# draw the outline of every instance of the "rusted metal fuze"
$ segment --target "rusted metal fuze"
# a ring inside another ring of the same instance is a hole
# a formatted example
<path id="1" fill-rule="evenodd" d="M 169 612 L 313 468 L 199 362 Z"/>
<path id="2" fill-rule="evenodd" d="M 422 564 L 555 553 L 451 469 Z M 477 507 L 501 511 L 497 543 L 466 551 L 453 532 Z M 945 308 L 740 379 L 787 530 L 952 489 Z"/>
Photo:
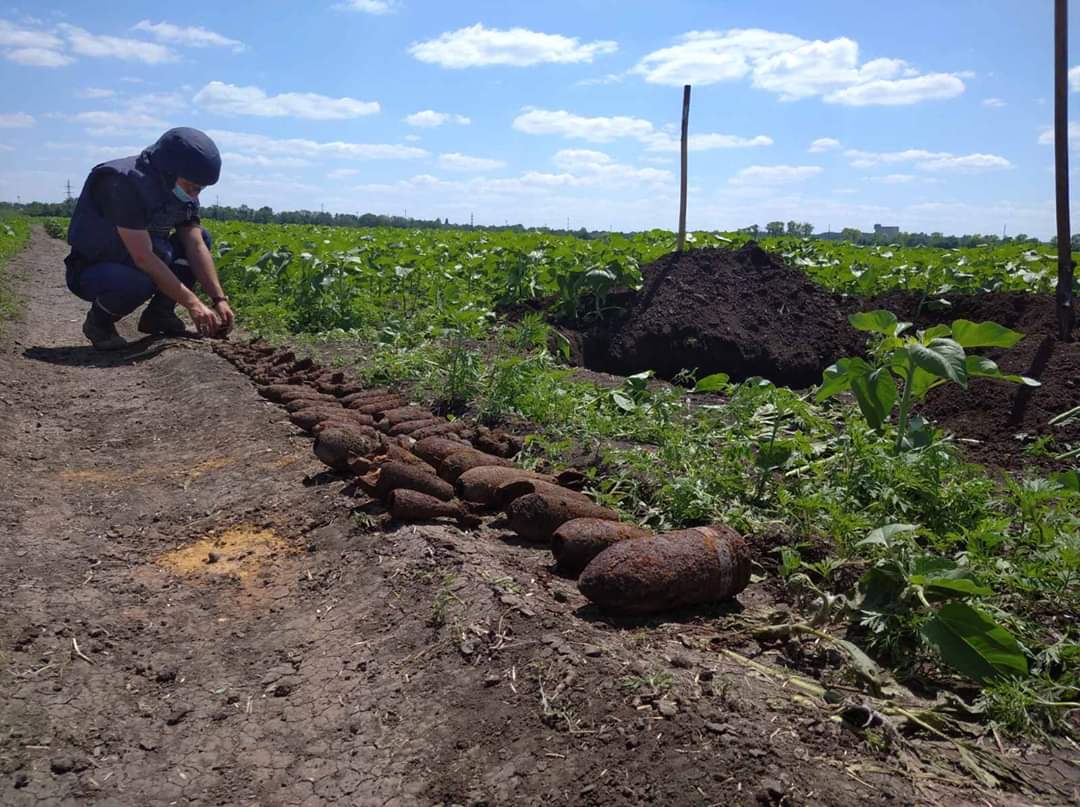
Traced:
<path id="1" fill-rule="evenodd" d="M 681 607 L 707 604 L 732 598 L 745 588 L 750 578 L 751 555 L 748 545 L 738 533 L 723 524 L 659 534 L 653 537 L 616 542 L 596 556 L 584 569 L 578 583 L 579 591 L 604 610 L 629 614 L 653 613 Z"/>
<path id="2" fill-rule="evenodd" d="M 580 494 L 567 495 L 557 494 L 530 493 L 511 502 L 506 509 L 507 521 L 510 528 L 519 535 L 527 540 L 541 542 L 549 541 L 554 531 L 562 524 L 576 518 L 596 518 L 614 521 L 618 519 L 618 513 L 580 498 Z"/>
<path id="3" fill-rule="evenodd" d="M 577 577 L 592 560 L 603 551 L 619 541 L 649 537 L 653 535 L 647 530 L 632 524 L 593 518 L 578 518 L 564 523 L 553 533 L 551 541 L 552 552 L 560 571 L 571 577 Z"/>

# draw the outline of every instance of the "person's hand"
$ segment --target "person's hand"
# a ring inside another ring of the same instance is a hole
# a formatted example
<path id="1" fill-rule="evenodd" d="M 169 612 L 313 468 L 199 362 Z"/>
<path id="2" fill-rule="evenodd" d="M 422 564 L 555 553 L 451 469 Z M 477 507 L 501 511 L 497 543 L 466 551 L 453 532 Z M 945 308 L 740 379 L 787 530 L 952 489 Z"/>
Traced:
<path id="1" fill-rule="evenodd" d="M 227 335 L 232 329 L 234 325 L 235 316 L 226 300 L 220 300 L 215 304 L 214 308 L 221 322 L 217 335 L 223 337 Z"/>
<path id="2" fill-rule="evenodd" d="M 221 323 L 217 314 L 200 301 L 196 301 L 188 310 L 192 320 L 200 336 L 211 336 L 217 333 L 221 326 Z"/>

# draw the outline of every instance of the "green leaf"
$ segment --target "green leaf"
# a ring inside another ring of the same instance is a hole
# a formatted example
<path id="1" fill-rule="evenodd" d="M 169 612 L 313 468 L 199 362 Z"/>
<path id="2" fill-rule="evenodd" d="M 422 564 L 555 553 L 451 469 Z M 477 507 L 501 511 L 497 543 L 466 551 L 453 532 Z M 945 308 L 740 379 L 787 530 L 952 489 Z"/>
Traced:
<path id="1" fill-rule="evenodd" d="M 862 576 L 859 582 L 859 589 L 863 595 L 859 608 L 866 612 L 885 612 L 897 606 L 906 584 L 906 580 L 903 570 L 895 560 L 883 560 L 876 564 Z"/>
<path id="2" fill-rule="evenodd" d="M 877 545 L 886 547 L 890 545 L 891 540 L 894 536 L 909 532 L 913 532 L 918 529 L 918 525 L 914 524 L 896 523 L 891 523 L 883 526 L 871 531 L 866 538 L 856 543 L 855 546 L 864 546 Z"/>
<path id="3" fill-rule="evenodd" d="M 946 558 L 929 555 L 925 555 L 915 559 L 912 565 L 912 572 L 909 578 L 911 584 L 923 587 L 925 592 L 930 599 L 941 600 L 955 597 L 988 596 L 993 593 L 991 589 L 981 585 L 971 570 L 960 566 L 954 561 Z"/>
<path id="4" fill-rule="evenodd" d="M 952 322 L 952 338 L 964 348 L 985 347 L 996 347 L 1009 348 L 1013 346 L 1023 338 L 1024 334 L 1010 329 L 990 321 L 976 323 L 961 318 Z"/>
<path id="5" fill-rule="evenodd" d="M 715 373 L 704 377 L 696 382 L 693 392 L 701 393 L 716 392 L 724 390 L 728 385 L 730 380 L 729 375 L 722 373 Z"/>
<path id="6" fill-rule="evenodd" d="M 849 323 L 859 331 L 878 333 L 887 336 L 892 336 L 897 333 L 898 319 L 892 312 L 885 310 L 875 310 L 867 312 L 859 312 L 849 316 Z"/>
<path id="7" fill-rule="evenodd" d="M 864 418 L 873 429 L 878 430 L 889 417 L 898 397 L 895 380 L 887 368 L 879 368 L 866 375 L 859 375 L 851 379 L 851 387 Z"/>
<path id="8" fill-rule="evenodd" d="M 822 384 L 816 395 L 816 401 L 821 402 L 837 394 L 851 389 L 853 379 L 870 374 L 874 369 L 864 360 L 855 356 L 855 358 L 843 358 L 824 370 Z"/>
<path id="9" fill-rule="evenodd" d="M 634 402 L 630 397 L 619 391 L 612 391 L 611 396 L 613 401 L 617 407 L 625 412 L 632 412 L 636 407 Z"/>
<path id="10" fill-rule="evenodd" d="M 778 440 L 771 443 L 763 442 L 758 446 L 758 450 L 755 460 L 755 465 L 759 468 L 765 470 L 772 470 L 782 467 L 790 458 L 793 453 L 794 447 L 791 441 Z"/>
<path id="11" fill-rule="evenodd" d="M 1041 382 L 1025 376 L 1003 373 L 994 361 L 981 356 L 967 356 L 965 361 L 968 377 L 982 377 L 1011 382 L 1033 387 L 1041 386 Z"/>
<path id="12" fill-rule="evenodd" d="M 942 337 L 949 337 L 952 333 L 951 328 L 947 325 L 939 324 L 926 329 L 922 334 L 923 339 L 927 340 Z"/>
<path id="13" fill-rule="evenodd" d="M 955 602 L 943 606 L 921 629 L 924 639 L 935 648 L 945 663 L 970 679 L 981 682 L 1012 676 L 1026 676 L 1028 672 L 1027 660 L 1014 637 L 985 612 L 963 603 Z"/>
<path id="14" fill-rule="evenodd" d="M 927 344 L 915 343 L 907 345 L 904 349 L 918 367 L 936 377 L 953 381 L 963 387 L 967 387 L 966 356 L 963 348 L 953 340 L 939 337 L 931 339 Z"/>
<path id="15" fill-rule="evenodd" d="M 1074 470 L 1063 472 L 1059 472 L 1051 474 L 1051 479 L 1065 490 L 1075 493 L 1080 493 L 1080 471 Z"/>

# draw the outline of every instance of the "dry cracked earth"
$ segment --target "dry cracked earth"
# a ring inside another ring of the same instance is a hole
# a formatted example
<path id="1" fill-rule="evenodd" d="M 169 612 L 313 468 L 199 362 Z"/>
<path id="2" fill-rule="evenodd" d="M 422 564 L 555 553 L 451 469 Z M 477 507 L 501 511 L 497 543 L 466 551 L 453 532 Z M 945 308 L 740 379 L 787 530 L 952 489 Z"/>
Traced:
<path id="1" fill-rule="evenodd" d="M 663 621 L 612 622 L 589 608 L 572 583 L 553 574 L 549 552 L 516 543 L 492 527 L 467 532 L 441 525 L 378 527 L 355 509 L 344 480 L 324 473 L 305 437 L 226 362 L 196 340 L 142 340 L 116 355 L 96 354 L 80 337 L 84 305 L 62 286 L 63 245 L 36 231 L 28 249 L 10 263 L 25 299 L 22 317 L 0 336 L 0 799 L 2 805 L 463 805 L 859 805 L 937 803 L 984 805 L 1076 803 L 1075 759 L 1006 747 L 1006 756 L 1027 778 L 991 789 L 965 775 L 946 742 L 878 748 L 834 718 L 829 706 L 784 685 L 780 650 L 758 646 L 737 628 L 744 615 L 776 606 L 767 583 L 756 583 L 730 608 Z"/>

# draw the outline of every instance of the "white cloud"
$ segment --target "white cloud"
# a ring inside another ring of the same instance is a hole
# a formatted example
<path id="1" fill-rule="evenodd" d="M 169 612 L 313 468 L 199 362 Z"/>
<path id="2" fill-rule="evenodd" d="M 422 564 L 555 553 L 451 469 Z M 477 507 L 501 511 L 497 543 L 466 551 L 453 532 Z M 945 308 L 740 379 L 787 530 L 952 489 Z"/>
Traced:
<path id="1" fill-rule="evenodd" d="M 816 139 L 812 142 L 808 150 L 811 153 L 821 153 L 839 148 L 841 144 L 839 140 L 832 138 L 825 137 Z"/>
<path id="2" fill-rule="evenodd" d="M 774 141 L 770 137 L 763 135 L 748 137 L 715 133 L 703 133 L 701 134 L 690 134 L 688 138 L 688 151 L 705 151 L 718 149 L 759 147 L 772 145 Z M 679 151 L 681 147 L 680 140 L 664 132 L 658 132 L 653 135 L 644 139 L 650 151 L 669 152 Z"/>
<path id="3" fill-rule="evenodd" d="M 411 133 L 405 135 L 403 139 L 410 142 L 418 142 L 422 140 L 422 137 L 416 134 Z"/>
<path id="4" fill-rule="evenodd" d="M 799 183 L 807 180 L 822 173 L 823 169 L 819 166 L 761 165 L 753 165 L 742 169 L 730 179 L 731 184 L 740 185 L 782 185 Z"/>
<path id="5" fill-rule="evenodd" d="M 591 63 L 596 56 L 613 53 L 617 50 L 617 43 L 610 41 L 596 41 L 582 44 L 576 37 L 542 33 L 520 28 L 505 30 L 490 28 L 478 23 L 472 26 L 445 33 L 434 39 L 411 44 L 409 51 L 417 60 L 453 69 L 498 65 L 523 67 L 544 63 Z"/>
<path id="6" fill-rule="evenodd" d="M 893 80 L 877 80 L 863 83 L 830 93 L 824 97 L 825 102 L 854 106 L 883 105 L 889 106 L 908 105 L 930 100 L 944 100 L 962 94 L 965 89 L 964 82 L 954 75 L 938 73 L 923 75 L 918 77 Z"/>
<path id="7" fill-rule="evenodd" d="M 9 61 L 25 66 L 40 67 L 60 67 L 68 65 L 76 60 L 60 51 L 41 48 L 19 48 L 10 51 L 6 51 L 4 55 Z"/>
<path id="8" fill-rule="evenodd" d="M 873 152 L 851 149 L 844 152 L 844 156 L 848 158 L 852 167 L 867 168 L 884 164 L 913 163 L 917 169 L 928 171 L 957 170 L 971 171 L 1012 167 L 1010 161 L 998 155 L 979 153 L 964 155 L 955 155 L 948 152 L 933 152 L 921 149 L 911 149 L 895 152 Z"/>
<path id="9" fill-rule="evenodd" d="M 674 152 L 680 149 L 680 141 L 665 131 L 658 131 L 649 120 L 626 116 L 583 116 L 561 110 L 526 109 L 513 121 L 513 128 L 524 133 L 536 135 L 556 135 L 569 139 L 579 139 L 594 143 L 605 143 L 622 138 L 636 139 L 646 145 L 648 151 L 663 152 Z M 688 149 L 694 151 L 703 151 L 724 148 L 741 148 L 767 146 L 773 143 L 772 139 L 763 135 L 748 137 L 715 133 L 702 133 L 689 136 Z"/>
<path id="10" fill-rule="evenodd" d="M 528 134 L 539 135 L 553 134 L 572 139 L 581 139 L 591 142 L 602 143 L 625 137 L 641 139 L 653 134 L 654 128 L 651 122 L 643 119 L 625 116 L 597 117 L 580 116 L 563 110 L 553 111 L 538 109 L 528 109 L 516 117 L 512 125 L 514 129 Z"/>
<path id="11" fill-rule="evenodd" d="M 1070 121 L 1068 125 L 1068 140 L 1071 148 L 1076 148 L 1080 143 L 1080 123 L 1076 122 Z M 1038 143 L 1044 145 L 1054 145 L 1055 141 L 1054 131 L 1053 127 L 1048 127 L 1041 132 L 1038 139 Z"/>
<path id="12" fill-rule="evenodd" d="M 239 86 L 212 80 L 194 96 L 193 101 L 211 111 L 222 115 L 248 115 L 264 117 L 291 117 L 312 120 L 335 120 L 348 119 L 377 113 L 381 110 L 379 103 L 364 101 L 346 97 L 334 98 L 312 93 L 286 93 L 270 96 L 260 88 L 252 86 Z"/>
<path id="13" fill-rule="evenodd" d="M 411 126 L 427 128 L 437 127 L 447 123 L 454 123 L 460 125 L 467 125 L 472 122 L 468 117 L 458 114 L 439 112 L 430 109 L 414 113 L 407 116 L 404 120 Z"/>
<path id="14" fill-rule="evenodd" d="M 32 127 L 35 123 L 35 119 L 29 114 L 20 112 L 16 113 L 0 113 L 0 128 L 25 128 Z"/>
<path id="15" fill-rule="evenodd" d="M 47 31 L 27 29 L 19 27 L 6 20 L 0 20 L 0 47 L 57 50 L 63 46 L 63 41 L 56 35 Z"/>
<path id="16" fill-rule="evenodd" d="M 85 126 L 87 132 L 96 136 L 108 136 L 138 133 L 157 136 L 169 128 L 169 122 L 146 113 L 130 110 L 115 111 L 98 110 L 78 113 L 67 116 L 67 120 Z"/>
<path id="17" fill-rule="evenodd" d="M 1002 108 L 1008 105 L 1003 99 L 994 97 L 983 99 L 982 105 L 991 108 Z"/>
<path id="18" fill-rule="evenodd" d="M 345 10 L 354 11 L 376 15 L 383 15 L 396 12 L 396 3 L 391 0 L 345 0 L 336 7 Z"/>
<path id="19" fill-rule="evenodd" d="M 226 152 L 221 155 L 223 165 L 250 165 L 265 168 L 289 168 L 304 167 L 311 164 L 309 160 L 295 157 L 281 156 L 269 156 L 258 154 L 245 154 L 233 152 Z"/>
<path id="20" fill-rule="evenodd" d="M 568 149 L 557 152 L 551 161 L 563 173 L 556 175 L 528 172 L 522 176 L 533 182 L 546 183 L 558 185 L 612 187 L 644 184 L 657 185 L 671 182 L 673 174 L 669 171 L 653 168 L 641 168 L 619 163 L 606 153 L 587 149 Z"/>
<path id="21" fill-rule="evenodd" d="M 157 40 L 177 45 L 200 48 L 205 47 L 230 47 L 235 52 L 239 52 L 245 49 L 244 44 L 237 40 L 229 38 L 215 32 L 199 26 L 180 26 L 166 22 L 152 23 L 148 20 L 142 20 L 133 26 L 133 30 L 147 32 L 153 35 Z"/>
<path id="22" fill-rule="evenodd" d="M 327 175 L 327 178 L 337 180 L 345 179 L 358 174 L 361 173 L 359 169 L 345 168 L 331 170 Z"/>
<path id="23" fill-rule="evenodd" d="M 914 175 L 908 174 L 897 173 L 882 176 L 870 177 L 866 177 L 867 180 L 887 184 L 909 184 L 921 178 Z"/>
<path id="24" fill-rule="evenodd" d="M 952 155 L 937 157 L 918 163 L 917 167 L 923 170 L 932 171 L 952 170 L 973 171 L 988 169 L 1011 168 L 1012 164 L 1006 159 L 997 155 L 982 153 L 975 153 L 961 156 Z"/>
<path id="25" fill-rule="evenodd" d="M 1067 76 L 1070 87 L 1072 91 L 1080 91 L 1080 65 L 1078 65 L 1069 69 Z"/>
<path id="26" fill-rule="evenodd" d="M 332 142 L 321 142 L 305 139 L 277 139 L 262 135 L 236 132 L 225 130 L 211 130 L 206 133 L 222 148 L 243 153 L 288 156 L 312 159 L 323 158 L 342 158 L 366 160 L 381 159 L 414 159 L 429 156 L 425 150 L 408 146 L 392 144 L 365 144 L 336 141 Z"/>
<path id="27" fill-rule="evenodd" d="M 0 152 L 11 152 L 15 150 L 12 146 L 5 144 L 0 144 Z"/>
<path id="28" fill-rule="evenodd" d="M 439 156 L 438 165 L 445 170 L 467 172 L 481 172 L 499 169 L 507 164 L 503 161 L 495 159 L 474 157 L 456 153 L 444 153 Z"/>
<path id="29" fill-rule="evenodd" d="M 113 97 L 117 94 L 115 90 L 102 88 L 88 87 L 79 90 L 75 93 L 77 97 L 87 99 L 100 99 Z"/>
<path id="30" fill-rule="evenodd" d="M 159 44 L 128 38 L 93 34 L 79 27 L 62 23 L 59 28 L 67 39 L 71 50 L 78 55 L 102 58 L 114 58 L 127 61 L 136 61 L 152 65 L 178 61 L 176 54 L 168 48 Z"/>
<path id="31" fill-rule="evenodd" d="M 600 77 L 580 80 L 574 83 L 577 86 L 590 86 L 614 84 L 623 82 L 627 76 L 627 73 L 610 73 Z"/>
<path id="32" fill-rule="evenodd" d="M 732 29 L 725 31 L 695 31 L 682 35 L 678 44 L 647 54 L 632 70 L 650 83 L 673 86 L 689 83 L 701 86 L 726 81 L 748 79 L 754 87 L 779 94 L 784 101 L 821 95 L 826 102 L 852 105 L 897 105 L 951 97 L 965 91 L 959 75 L 941 73 L 923 75 L 900 59 L 878 58 L 859 65 L 859 45 L 847 37 L 809 41 L 793 35 L 758 29 Z"/>

